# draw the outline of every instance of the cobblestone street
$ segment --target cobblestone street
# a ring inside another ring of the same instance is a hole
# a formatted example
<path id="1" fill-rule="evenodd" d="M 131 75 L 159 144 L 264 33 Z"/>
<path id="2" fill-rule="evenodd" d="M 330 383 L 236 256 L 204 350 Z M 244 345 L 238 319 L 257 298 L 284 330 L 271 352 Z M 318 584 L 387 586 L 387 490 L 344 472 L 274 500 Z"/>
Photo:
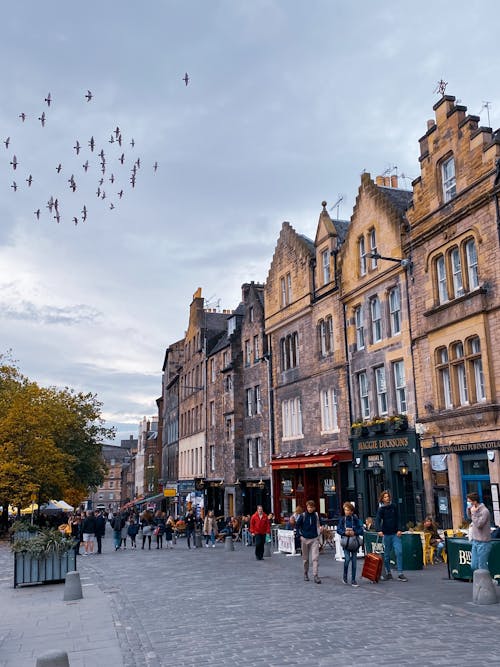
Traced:
<path id="1" fill-rule="evenodd" d="M 342 584 L 342 564 L 335 561 L 332 550 L 320 556 L 321 585 L 303 581 L 301 558 L 275 554 L 257 562 L 251 548 L 237 544 L 233 553 L 222 546 L 188 550 L 182 538 L 173 550 L 128 550 L 115 553 L 109 536 L 104 543 L 104 554 L 78 558 L 84 598 L 78 602 L 62 603 L 64 585 L 12 588 L 13 562 L 6 541 L 0 544 L 0 602 L 3 612 L 0 646 L 0 667 L 22 667 L 35 664 L 36 656 L 50 647 L 68 650 L 71 665 L 123 666 L 262 665 L 275 667 L 289 665 L 437 665 L 458 667 L 473 664 L 498 665 L 497 637 L 500 631 L 500 605 L 478 606 L 471 604 L 472 590 L 470 583 L 448 580 L 446 566 L 438 565 L 407 573 L 408 583 L 393 581 L 373 585 L 361 579 L 357 590 Z"/>

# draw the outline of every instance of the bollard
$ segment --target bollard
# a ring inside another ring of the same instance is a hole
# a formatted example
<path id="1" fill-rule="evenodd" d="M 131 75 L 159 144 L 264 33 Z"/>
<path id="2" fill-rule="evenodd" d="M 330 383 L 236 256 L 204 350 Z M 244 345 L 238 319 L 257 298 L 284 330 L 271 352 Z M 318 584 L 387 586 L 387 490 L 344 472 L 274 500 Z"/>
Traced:
<path id="1" fill-rule="evenodd" d="M 69 601 L 81 599 L 83 598 L 82 589 L 79 572 L 77 571 L 73 571 L 71 572 L 67 572 L 65 579 L 65 585 L 64 590 L 63 601 Z"/>
<path id="2" fill-rule="evenodd" d="M 202 537 L 201 533 L 196 532 L 195 537 L 195 544 L 196 548 L 202 548 Z"/>
<path id="3" fill-rule="evenodd" d="M 486 605 L 498 603 L 496 592 L 496 586 L 492 579 L 490 572 L 484 569 L 479 569 L 474 571 L 473 576 L 473 603 L 481 605 Z"/>
<path id="4" fill-rule="evenodd" d="M 54 650 L 43 655 L 37 658 L 36 663 L 36 667 L 69 667 L 69 660 L 66 651 Z"/>
<path id="5" fill-rule="evenodd" d="M 263 556 L 266 557 L 271 557 L 271 541 L 267 541 L 267 539 L 264 545 L 264 551 Z"/>
<path id="6" fill-rule="evenodd" d="M 232 551 L 234 551 L 234 545 L 233 541 L 232 536 L 226 536 L 225 539 L 225 550 Z"/>

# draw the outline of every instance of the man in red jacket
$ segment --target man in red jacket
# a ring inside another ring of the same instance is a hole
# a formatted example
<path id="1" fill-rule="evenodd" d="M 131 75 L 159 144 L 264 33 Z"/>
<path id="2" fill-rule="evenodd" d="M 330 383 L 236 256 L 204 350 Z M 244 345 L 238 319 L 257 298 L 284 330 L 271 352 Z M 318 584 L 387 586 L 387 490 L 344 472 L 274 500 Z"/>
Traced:
<path id="1" fill-rule="evenodd" d="M 258 505 L 256 511 L 252 516 L 250 520 L 250 533 L 255 537 L 255 556 L 257 560 L 263 560 L 265 539 L 266 539 L 266 535 L 270 535 L 271 531 L 270 522 L 261 505 Z"/>

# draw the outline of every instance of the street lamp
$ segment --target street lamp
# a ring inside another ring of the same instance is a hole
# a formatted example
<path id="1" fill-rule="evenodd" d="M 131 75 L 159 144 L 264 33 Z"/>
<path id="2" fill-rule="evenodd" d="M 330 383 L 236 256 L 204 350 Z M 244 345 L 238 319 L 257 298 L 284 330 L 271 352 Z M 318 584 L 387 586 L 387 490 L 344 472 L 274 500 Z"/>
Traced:
<path id="1" fill-rule="evenodd" d="M 407 258 L 395 258 L 386 256 L 382 256 L 379 252 L 367 252 L 366 257 L 376 260 L 384 260 L 389 261 L 400 264 L 403 268 L 411 270 L 412 268 L 412 264 L 411 259 Z"/>
<path id="2" fill-rule="evenodd" d="M 399 473 L 403 476 L 409 475 L 408 474 L 409 470 L 408 466 L 405 461 L 401 460 L 398 467 L 399 471 Z"/>

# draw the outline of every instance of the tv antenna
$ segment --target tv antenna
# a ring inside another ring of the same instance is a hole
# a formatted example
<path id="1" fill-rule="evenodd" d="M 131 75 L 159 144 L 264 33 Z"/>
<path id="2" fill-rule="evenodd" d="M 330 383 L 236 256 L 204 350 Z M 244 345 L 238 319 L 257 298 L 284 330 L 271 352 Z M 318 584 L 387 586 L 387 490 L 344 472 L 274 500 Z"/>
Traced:
<path id="1" fill-rule="evenodd" d="M 490 106 L 493 104 L 489 101 L 482 101 L 482 106 L 479 113 L 480 114 L 483 109 L 486 109 L 487 113 L 488 123 L 488 127 L 491 127 L 490 118 L 490 111 L 489 113 Z"/>
<path id="2" fill-rule="evenodd" d="M 221 300 L 220 298 L 216 299 L 216 294 L 213 294 L 212 296 L 205 300 L 205 304 L 204 304 L 206 309 L 210 309 L 215 308 L 216 310 L 220 310 L 220 304 Z"/>
<path id="3" fill-rule="evenodd" d="M 343 201 L 344 197 L 342 194 L 339 194 L 337 200 L 329 209 L 330 213 L 334 208 L 337 208 L 337 211 L 336 216 L 338 220 L 339 218 L 339 213 L 340 203 Z"/>
<path id="4" fill-rule="evenodd" d="M 437 85 L 433 92 L 436 94 L 437 93 L 441 94 L 443 97 L 445 94 L 446 88 L 449 82 L 445 82 L 442 78 L 437 84 Z"/>

